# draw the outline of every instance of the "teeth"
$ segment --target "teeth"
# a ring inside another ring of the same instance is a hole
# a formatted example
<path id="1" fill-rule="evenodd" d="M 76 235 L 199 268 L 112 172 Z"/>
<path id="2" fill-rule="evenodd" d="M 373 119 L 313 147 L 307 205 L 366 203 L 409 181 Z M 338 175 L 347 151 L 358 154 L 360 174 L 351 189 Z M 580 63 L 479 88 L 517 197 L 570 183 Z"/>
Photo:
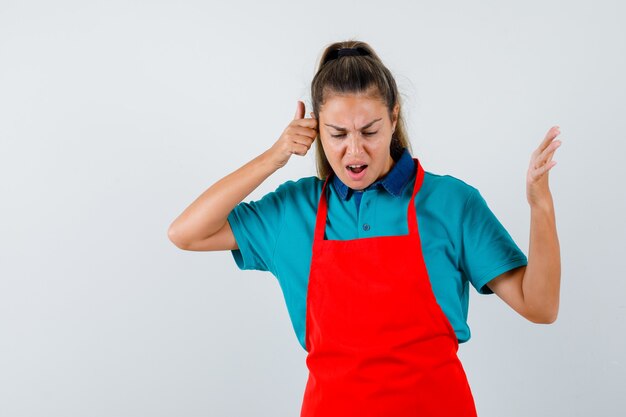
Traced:
<path id="1" fill-rule="evenodd" d="M 349 165 L 349 167 L 353 168 L 357 168 L 365 165 Z"/>

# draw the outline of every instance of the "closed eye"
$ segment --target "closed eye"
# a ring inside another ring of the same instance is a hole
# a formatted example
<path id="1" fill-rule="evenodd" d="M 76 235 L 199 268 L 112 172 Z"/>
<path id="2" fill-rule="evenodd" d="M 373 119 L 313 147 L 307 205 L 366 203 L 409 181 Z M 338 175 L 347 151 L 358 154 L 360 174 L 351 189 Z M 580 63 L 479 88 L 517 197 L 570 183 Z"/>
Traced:
<path id="1" fill-rule="evenodd" d="M 373 135 L 377 133 L 377 131 L 375 132 L 363 132 L 363 134 L 369 136 Z M 345 134 L 335 135 L 333 135 L 331 134 L 332 137 L 337 138 L 345 136 Z"/>

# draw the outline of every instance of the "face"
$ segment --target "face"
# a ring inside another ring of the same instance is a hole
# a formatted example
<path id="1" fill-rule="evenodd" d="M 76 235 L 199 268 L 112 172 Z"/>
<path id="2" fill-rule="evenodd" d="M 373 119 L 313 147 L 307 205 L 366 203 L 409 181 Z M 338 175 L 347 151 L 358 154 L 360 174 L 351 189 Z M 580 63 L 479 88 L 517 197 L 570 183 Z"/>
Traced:
<path id="1" fill-rule="evenodd" d="M 349 95 L 345 96 L 333 95 L 326 100 L 319 113 L 318 127 L 324 152 L 334 172 L 345 185 L 356 190 L 362 190 L 387 174 L 394 163 L 390 153 L 390 146 L 392 135 L 397 123 L 398 105 L 394 108 L 391 121 L 385 105 L 382 101 L 360 95 Z M 359 167 L 349 167 L 355 165 Z"/>

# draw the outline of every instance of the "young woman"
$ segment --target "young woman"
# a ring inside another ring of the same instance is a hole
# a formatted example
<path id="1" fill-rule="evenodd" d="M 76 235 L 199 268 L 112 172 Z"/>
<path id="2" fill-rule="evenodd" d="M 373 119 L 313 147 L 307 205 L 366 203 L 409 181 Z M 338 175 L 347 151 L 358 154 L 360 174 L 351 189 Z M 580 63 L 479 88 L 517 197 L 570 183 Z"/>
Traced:
<path id="1" fill-rule="evenodd" d="M 298 340 L 307 353 L 308 378 L 301 411 L 301 417 L 396 416 L 476 416 L 474 401 L 465 373 L 457 356 L 458 344 L 470 339 L 470 330 L 466 322 L 470 283 L 481 294 L 495 293 L 523 317 L 535 323 L 552 323 L 557 317 L 560 281 L 560 258 L 553 203 L 548 184 L 548 172 L 555 164 L 551 157 L 560 144 L 558 127 L 551 128 L 531 157 L 527 178 L 527 199 L 531 209 L 530 250 L 527 258 L 487 205 L 477 189 L 459 179 L 426 171 L 419 160 L 413 157 L 402 117 L 400 97 L 393 77 L 370 46 L 362 41 L 335 42 L 326 48 L 311 86 L 312 111 L 306 119 L 304 104 L 300 101 L 294 118 L 271 148 L 206 189 L 170 226 L 169 237 L 180 249 L 199 251 L 230 250 L 239 268 L 270 271 L 279 281 Z M 316 157 L 318 175 L 286 182 L 257 201 L 241 202 L 263 181 L 286 164 L 292 155 L 305 156 L 317 138 Z"/>

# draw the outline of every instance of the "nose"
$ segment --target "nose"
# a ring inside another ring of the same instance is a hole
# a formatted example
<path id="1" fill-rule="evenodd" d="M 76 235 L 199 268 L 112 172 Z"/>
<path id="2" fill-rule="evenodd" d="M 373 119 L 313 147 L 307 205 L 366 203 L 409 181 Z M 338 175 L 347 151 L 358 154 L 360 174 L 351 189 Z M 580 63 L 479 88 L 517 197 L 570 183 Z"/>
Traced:
<path id="1" fill-rule="evenodd" d="M 362 152 L 362 146 L 361 141 L 357 134 L 352 134 L 354 135 L 350 135 L 350 138 L 348 142 L 348 153 L 352 155 L 356 155 Z"/>

